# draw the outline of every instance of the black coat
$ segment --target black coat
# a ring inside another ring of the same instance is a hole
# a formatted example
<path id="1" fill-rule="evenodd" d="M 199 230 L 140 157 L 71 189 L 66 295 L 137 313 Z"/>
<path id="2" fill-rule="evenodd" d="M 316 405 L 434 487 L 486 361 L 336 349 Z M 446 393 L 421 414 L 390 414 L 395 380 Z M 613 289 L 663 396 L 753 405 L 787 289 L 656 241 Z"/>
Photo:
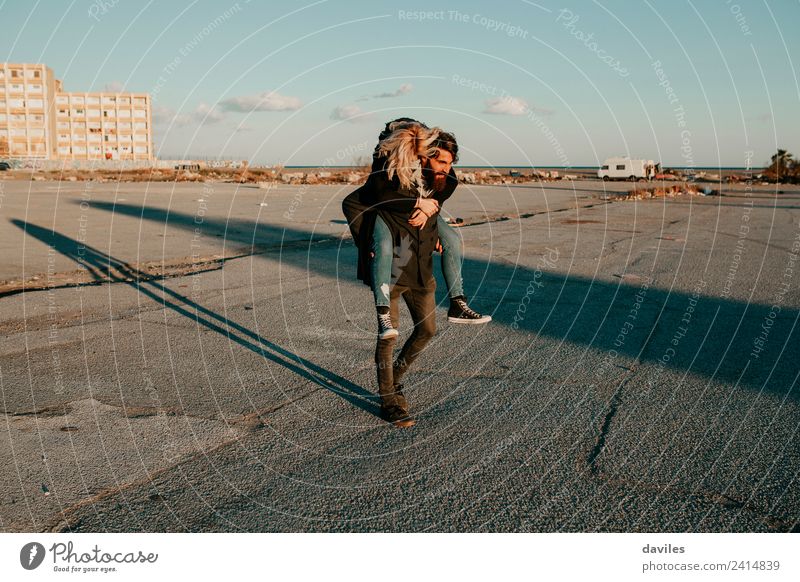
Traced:
<path id="1" fill-rule="evenodd" d="M 415 288 L 425 288 L 433 285 L 432 264 L 432 255 L 438 240 L 437 218 L 432 216 L 422 228 L 411 227 L 408 221 L 415 208 L 417 193 L 400 187 L 397 177 L 389 181 L 381 159 L 373 159 L 373 170 L 365 184 L 346 197 L 342 204 L 344 214 L 347 219 L 355 243 L 359 250 L 357 277 L 367 285 L 371 286 L 370 258 L 372 234 L 376 216 L 381 216 L 392 234 L 395 250 L 392 273 L 392 283 Z M 452 167 L 444 190 L 432 194 L 441 206 L 452 194 L 459 183 Z"/>

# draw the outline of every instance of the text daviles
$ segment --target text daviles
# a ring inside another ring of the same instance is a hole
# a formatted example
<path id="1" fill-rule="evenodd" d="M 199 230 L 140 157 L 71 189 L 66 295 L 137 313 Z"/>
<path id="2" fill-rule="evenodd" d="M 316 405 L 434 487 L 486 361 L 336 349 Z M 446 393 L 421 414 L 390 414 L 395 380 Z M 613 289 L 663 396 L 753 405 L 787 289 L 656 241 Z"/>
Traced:
<path id="1" fill-rule="evenodd" d="M 682 546 L 673 546 L 670 544 L 665 544 L 662 546 L 655 546 L 647 545 L 642 548 L 642 553 L 685 553 L 685 548 Z"/>

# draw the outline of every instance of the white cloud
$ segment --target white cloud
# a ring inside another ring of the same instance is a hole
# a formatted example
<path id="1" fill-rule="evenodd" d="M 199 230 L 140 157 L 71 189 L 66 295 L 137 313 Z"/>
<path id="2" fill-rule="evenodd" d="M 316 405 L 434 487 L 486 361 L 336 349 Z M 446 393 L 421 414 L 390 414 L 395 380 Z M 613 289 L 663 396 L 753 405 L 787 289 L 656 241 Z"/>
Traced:
<path id="1" fill-rule="evenodd" d="M 222 101 L 220 105 L 222 110 L 236 112 L 273 111 L 288 111 L 300 109 L 303 104 L 299 98 L 290 96 L 285 96 L 273 91 L 267 91 L 259 94 L 232 98 Z"/>
<path id="2" fill-rule="evenodd" d="M 175 111 L 167 106 L 159 105 L 154 105 L 152 108 L 151 114 L 153 122 L 161 124 L 164 123 L 168 123 L 175 115 Z"/>
<path id="3" fill-rule="evenodd" d="M 205 123 L 209 124 L 218 122 L 225 118 L 225 116 L 223 112 L 202 102 L 201 102 L 192 113 L 192 118 L 199 123 Z"/>
<path id="4" fill-rule="evenodd" d="M 523 99 L 507 95 L 507 96 L 491 98 L 485 101 L 484 113 L 504 115 L 520 116 L 525 114 L 529 111 L 548 116 L 554 114 L 553 110 L 530 105 Z"/>
<path id="5" fill-rule="evenodd" d="M 413 85 L 409 83 L 405 83 L 400 85 L 400 87 L 394 91 L 390 92 L 386 92 L 369 96 L 361 97 L 355 100 L 359 102 L 367 101 L 371 99 L 389 98 L 396 97 L 408 94 L 413 91 Z"/>
<path id="6" fill-rule="evenodd" d="M 363 121 L 369 118 L 372 114 L 366 113 L 357 105 L 353 104 L 347 104 L 336 107 L 331 114 L 331 119 L 353 122 Z"/>
<path id="7" fill-rule="evenodd" d="M 528 105 L 524 100 L 514 97 L 509 96 L 505 97 L 498 97 L 487 99 L 485 102 L 486 106 L 483 113 L 507 115 L 511 115 L 515 116 L 524 115 L 528 109 Z"/>
<path id="8" fill-rule="evenodd" d="M 413 85 L 408 83 L 404 83 L 396 90 L 392 92 L 387 92 L 372 96 L 375 98 L 387 98 L 396 97 L 407 94 L 411 93 L 413 89 Z"/>
<path id="9" fill-rule="evenodd" d="M 120 81 L 116 80 L 108 83 L 104 86 L 103 92 L 110 93 L 119 93 L 124 91 L 124 84 Z"/>
<path id="10" fill-rule="evenodd" d="M 161 105 L 155 105 L 152 110 L 151 114 L 154 123 L 161 125 L 172 125 L 176 127 L 184 127 L 193 124 L 210 124 L 219 122 L 225 118 L 224 113 L 217 109 L 202 102 L 192 111 L 185 114 L 179 114 L 173 109 L 169 107 Z"/>

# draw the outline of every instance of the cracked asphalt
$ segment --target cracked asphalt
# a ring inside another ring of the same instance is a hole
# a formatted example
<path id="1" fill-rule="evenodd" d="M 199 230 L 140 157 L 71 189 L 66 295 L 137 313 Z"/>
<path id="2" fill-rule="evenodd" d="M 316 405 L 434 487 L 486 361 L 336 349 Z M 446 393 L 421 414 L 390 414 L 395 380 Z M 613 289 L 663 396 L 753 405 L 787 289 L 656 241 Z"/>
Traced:
<path id="1" fill-rule="evenodd" d="M 0 383 L 4 429 L 0 434 L 0 531 L 279 531 L 798 532 L 800 496 L 799 406 L 800 188 L 724 187 L 721 196 L 615 201 L 612 197 L 635 186 L 593 181 L 505 186 L 460 186 L 443 211 L 464 220 L 464 278 L 471 305 L 495 318 L 485 327 L 447 324 L 445 288 L 437 265 L 438 334 L 408 375 L 405 391 L 418 422 L 411 430 L 393 429 L 378 417 L 373 359 L 375 324 L 369 290 L 355 280 L 355 251 L 338 208 L 347 186 L 282 186 L 268 190 L 230 184 L 114 184 L 5 181 L 0 192 L 0 242 L 6 250 L 0 268 Z M 401 308 L 401 342 L 409 332 L 409 316 Z"/>

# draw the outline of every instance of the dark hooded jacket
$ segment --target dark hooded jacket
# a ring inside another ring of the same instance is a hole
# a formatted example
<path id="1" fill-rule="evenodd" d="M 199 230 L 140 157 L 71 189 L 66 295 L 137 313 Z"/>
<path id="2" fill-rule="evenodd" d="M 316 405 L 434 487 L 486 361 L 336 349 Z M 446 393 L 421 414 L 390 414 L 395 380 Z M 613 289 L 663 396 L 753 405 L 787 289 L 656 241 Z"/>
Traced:
<path id="1" fill-rule="evenodd" d="M 392 283 L 416 289 L 433 287 L 432 256 L 438 240 L 438 232 L 436 216 L 431 217 L 421 229 L 407 223 L 415 209 L 417 193 L 401 187 L 396 176 L 390 181 L 384 168 L 385 159 L 373 158 L 372 171 L 365 184 L 346 197 L 342 204 L 355 243 L 359 251 L 357 277 L 367 285 L 371 286 L 370 253 L 375 217 L 380 215 L 391 232 L 395 251 L 392 272 Z M 444 189 L 431 195 L 442 205 L 451 195 L 459 183 L 452 167 Z"/>

